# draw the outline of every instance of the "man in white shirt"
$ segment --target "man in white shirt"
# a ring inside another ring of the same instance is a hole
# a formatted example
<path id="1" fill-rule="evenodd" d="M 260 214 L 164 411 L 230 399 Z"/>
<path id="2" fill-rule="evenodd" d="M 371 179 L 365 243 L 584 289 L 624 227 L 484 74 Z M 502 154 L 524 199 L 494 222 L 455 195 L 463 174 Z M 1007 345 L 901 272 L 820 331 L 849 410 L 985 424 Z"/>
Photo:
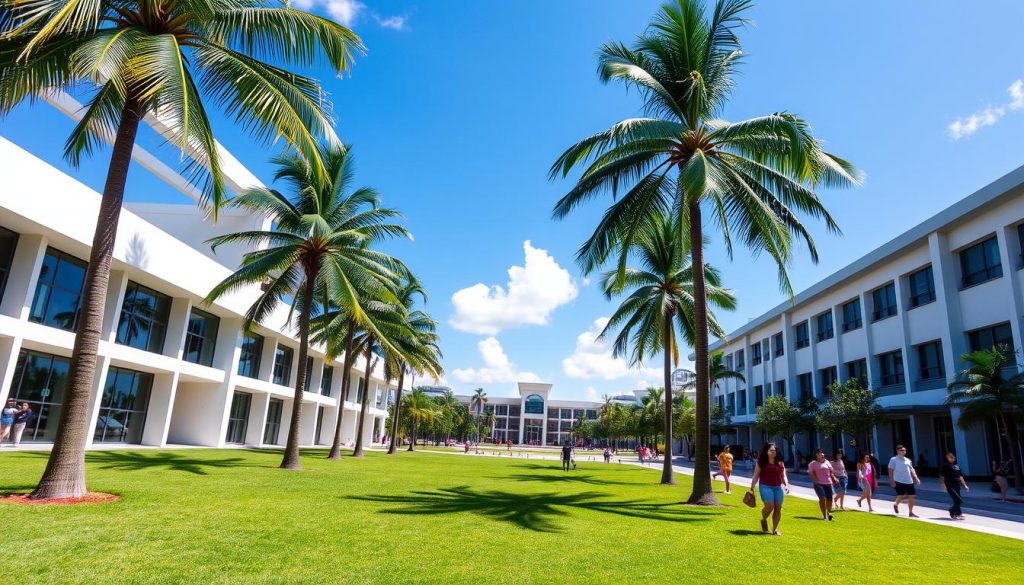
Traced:
<path id="1" fill-rule="evenodd" d="M 913 511 L 914 507 L 916 492 L 915 486 L 921 483 L 911 461 L 906 455 L 907 449 L 902 445 L 896 445 L 896 455 L 891 458 L 888 464 L 889 483 L 891 487 L 895 489 L 897 495 L 894 504 L 894 512 L 899 515 L 899 505 L 905 497 L 908 501 L 909 517 L 917 518 Z"/>

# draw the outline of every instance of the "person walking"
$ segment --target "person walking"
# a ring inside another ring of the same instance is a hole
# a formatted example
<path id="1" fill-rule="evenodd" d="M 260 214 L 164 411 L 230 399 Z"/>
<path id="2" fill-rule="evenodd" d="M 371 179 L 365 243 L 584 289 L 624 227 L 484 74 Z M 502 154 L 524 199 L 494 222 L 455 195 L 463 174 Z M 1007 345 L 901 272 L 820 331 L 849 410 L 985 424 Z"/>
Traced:
<path id="1" fill-rule="evenodd" d="M 603 456 L 605 464 L 610 463 L 611 457 L 612 456 L 611 451 L 608 447 L 606 447 L 603 452 Z"/>
<path id="2" fill-rule="evenodd" d="M 563 471 L 568 472 L 572 461 L 573 448 L 571 444 L 565 443 L 562 447 L 562 465 Z"/>
<path id="3" fill-rule="evenodd" d="M 18 411 L 15 399 L 8 399 L 2 409 L 0 409 L 0 447 L 6 439 L 7 440 L 10 435 L 12 427 L 14 423 L 15 415 Z"/>
<path id="4" fill-rule="evenodd" d="M 920 480 L 914 468 L 912 460 L 906 456 L 907 449 L 902 445 L 897 445 L 896 454 L 890 460 L 888 464 L 889 482 L 891 487 L 895 489 L 897 495 L 893 507 L 894 511 L 898 516 L 900 504 L 905 498 L 908 503 L 908 516 L 912 518 L 918 518 L 913 512 L 916 494 L 916 485 L 920 485 Z"/>
<path id="5" fill-rule="evenodd" d="M 822 514 L 823 520 L 832 521 L 832 510 L 834 493 L 832 486 L 837 480 L 831 464 L 827 459 L 823 449 L 815 449 L 814 458 L 808 465 L 808 474 L 812 480 L 814 491 L 818 497 L 819 507 Z"/>
<path id="6" fill-rule="evenodd" d="M 841 510 L 845 510 L 844 501 L 848 485 L 848 474 L 845 466 L 844 455 L 842 449 L 835 452 L 832 462 L 833 471 L 838 482 L 834 486 L 835 497 L 834 495 L 834 504 Z"/>
<path id="7" fill-rule="evenodd" d="M 873 492 L 877 486 L 877 476 L 876 471 L 872 462 L 873 457 L 871 453 L 866 452 L 861 456 L 861 461 L 857 463 L 857 473 L 858 481 L 862 489 L 861 495 L 857 500 L 858 507 L 861 507 L 862 501 L 867 500 L 869 512 L 873 512 L 872 501 L 872 496 Z"/>
<path id="8" fill-rule="evenodd" d="M 730 452 L 730 445 L 725 445 L 720 453 L 717 457 L 719 463 L 720 469 L 719 473 L 723 476 L 725 484 L 725 494 L 731 494 L 731 489 L 730 478 L 733 467 L 733 456 Z"/>
<path id="9" fill-rule="evenodd" d="M 778 536 L 783 534 L 778 530 L 781 519 L 781 512 L 785 495 L 789 490 L 788 480 L 785 464 L 779 456 L 775 443 L 767 443 L 761 449 L 750 486 L 750 492 L 754 492 L 754 487 L 758 486 L 758 491 L 764 505 L 762 510 L 760 523 L 762 532 L 768 533 L 768 518 L 772 517 L 772 534 Z"/>
<path id="10" fill-rule="evenodd" d="M 994 482 L 999 490 L 1002 501 L 1007 501 L 1008 483 L 1008 479 L 1012 465 L 1012 461 L 1008 459 L 1001 464 L 994 459 L 991 464 L 991 469 L 994 475 Z"/>
<path id="11" fill-rule="evenodd" d="M 24 402 L 14 416 L 13 427 L 12 431 L 14 447 L 19 447 L 23 433 L 26 426 L 31 419 L 33 412 L 29 403 Z"/>
<path id="12" fill-rule="evenodd" d="M 961 494 L 961 487 L 966 491 L 971 491 L 957 462 L 956 455 L 951 451 L 946 454 L 945 459 L 940 467 L 939 474 L 940 488 L 948 494 L 952 501 L 952 505 L 949 509 L 950 517 L 956 520 L 962 520 L 964 517 L 962 513 L 961 506 L 963 502 L 963 498 Z"/>

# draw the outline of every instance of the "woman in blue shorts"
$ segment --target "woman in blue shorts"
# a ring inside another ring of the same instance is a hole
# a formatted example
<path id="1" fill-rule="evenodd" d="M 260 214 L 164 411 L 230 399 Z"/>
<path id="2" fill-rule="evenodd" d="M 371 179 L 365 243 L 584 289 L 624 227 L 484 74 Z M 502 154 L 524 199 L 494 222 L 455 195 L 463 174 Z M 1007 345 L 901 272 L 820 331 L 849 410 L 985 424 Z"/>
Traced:
<path id="1" fill-rule="evenodd" d="M 768 443 L 761 448 L 750 489 L 752 493 L 756 484 L 764 506 L 761 512 L 762 517 L 760 523 L 763 532 L 768 533 L 768 516 L 772 517 L 772 534 L 779 536 L 782 534 L 778 529 L 781 518 L 781 511 L 785 494 L 789 491 L 788 481 L 785 465 L 781 458 L 774 443 Z"/>

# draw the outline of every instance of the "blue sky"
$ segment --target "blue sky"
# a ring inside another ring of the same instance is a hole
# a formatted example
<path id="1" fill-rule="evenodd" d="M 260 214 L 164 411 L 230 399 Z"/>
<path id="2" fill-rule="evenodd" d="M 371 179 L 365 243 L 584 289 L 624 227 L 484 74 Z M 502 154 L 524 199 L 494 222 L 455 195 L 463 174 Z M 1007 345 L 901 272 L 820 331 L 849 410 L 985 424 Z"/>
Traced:
<path id="1" fill-rule="evenodd" d="M 447 382 L 461 392 L 482 385 L 492 395 L 511 395 L 516 378 L 554 382 L 556 397 L 582 398 L 631 389 L 659 379 L 655 371 L 631 371 L 593 340 L 594 323 L 614 309 L 575 267 L 573 255 L 608 202 L 599 200 L 561 223 L 550 220 L 551 206 L 571 184 L 547 181 L 547 168 L 563 149 L 579 138 L 638 113 L 638 95 L 597 81 L 595 52 L 604 41 L 630 41 L 650 20 L 658 1 L 489 2 L 305 0 L 307 6 L 351 24 L 370 50 L 344 80 L 319 72 L 333 97 L 339 134 L 356 149 L 358 183 L 379 188 L 387 204 L 403 211 L 416 240 L 387 246 L 418 272 L 430 295 L 428 308 L 441 323 Z M 831 150 L 856 163 L 868 175 L 864 188 L 821 194 L 845 233 L 836 238 L 812 223 L 822 260 L 815 267 L 801 249 L 789 271 L 799 291 L 1024 162 L 1024 92 L 1018 24 L 1024 20 L 1024 3 L 992 1 L 979 11 L 951 1 L 837 3 L 810 1 L 762 1 L 750 14 L 752 24 L 740 34 L 747 55 L 734 97 L 722 117 L 734 120 L 781 110 L 795 111 L 809 120 Z M 781 302 L 774 267 L 741 251 L 730 262 L 716 240 L 707 254 L 739 297 L 739 310 L 719 316 L 732 329 Z M 61 167 L 60 146 L 72 124 L 44 106 L 21 109 L 0 123 L 0 133 Z M 221 119 L 217 137 L 262 179 L 270 180 L 266 160 L 274 149 L 259 147 Z M 130 178 L 129 201 L 181 201 L 138 168 Z M 103 152 L 74 174 L 99 189 L 108 153 Z M 177 156 L 164 148 L 164 159 L 175 163 Z"/>

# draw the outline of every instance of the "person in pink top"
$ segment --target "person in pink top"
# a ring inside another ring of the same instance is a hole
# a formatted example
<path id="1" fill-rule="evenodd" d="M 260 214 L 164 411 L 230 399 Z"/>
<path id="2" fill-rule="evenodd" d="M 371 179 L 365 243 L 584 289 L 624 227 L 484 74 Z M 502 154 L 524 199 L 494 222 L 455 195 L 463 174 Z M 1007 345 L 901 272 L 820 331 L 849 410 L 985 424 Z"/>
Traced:
<path id="1" fill-rule="evenodd" d="M 819 506 L 824 520 L 833 521 L 832 510 L 834 494 L 832 484 L 838 482 L 832 465 L 827 459 L 823 450 L 817 449 L 815 453 L 815 458 L 808 466 L 808 472 L 812 480 L 815 492 L 819 500 Z"/>

